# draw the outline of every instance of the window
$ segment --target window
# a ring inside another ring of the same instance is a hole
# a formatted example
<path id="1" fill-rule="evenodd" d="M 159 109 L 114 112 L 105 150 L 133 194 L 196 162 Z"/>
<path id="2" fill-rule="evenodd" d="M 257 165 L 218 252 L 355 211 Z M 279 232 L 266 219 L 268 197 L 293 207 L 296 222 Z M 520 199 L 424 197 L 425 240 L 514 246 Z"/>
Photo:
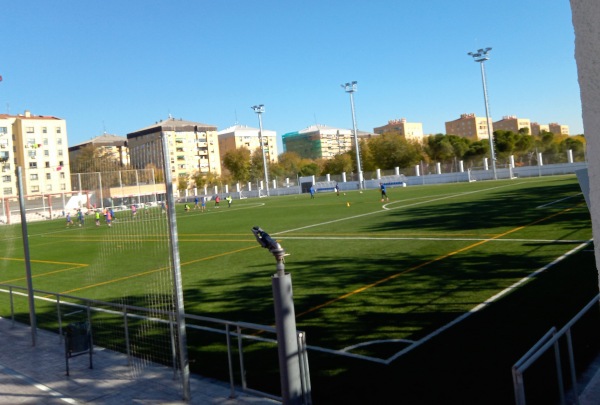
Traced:
<path id="1" fill-rule="evenodd" d="M 65 174 L 66 173 L 62 172 L 59 174 L 59 178 L 61 179 L 65 179 Z"/>
<path id="2" fill-rule="evenodd" d="M 45 133 L 43 134 L 47 133 L 47 127 L 42 127 L 42 133 Z"/>
<path id="3" fill-rule="evenodd" d="M 44 155 L 45 157 L 49 157 L 49 151 L 48 150 L 44 150 Z"/>
<path id="4" fill-rule="evenodd" d="M 62 138 L 57 138 L 57 145 L 62 145 Z"/>
<path id="5" fill-rule="evenodd" d="M 50 168 L 50 162 L 46 161 L 45 164 L 45 168 Z"/>
<path id="6" fill-rule="evenodd" d="M 58 134 L 62 133 L 62 131 L 61 127 L 56 127 L 56 133 Z"/>
<path id="7" fill-rule="evenodd" d="M 8 132 L 8 128 L 6 127 L 0 127 L 0 134 L 6 134 Z"/>
<path id="8" fill-rule="evenodd" d="M 36 156 L 36 151 L 34 150 L 29 150 L 28 152 L 28 156 L 31 158 L 35 158 Z"/>
<path id="9" fill-rule="evenodd" d="M 39 186 L 37 185 L 35 185 L 31 187 L 31 192 L 34 193 L 40 192 L 39 191 Z"/>
<path id="10" fill-rule="evenodd" d="M 29 168 L 32 169 L 37 169 L 37 162 L 29 162 Z"/>
<path id="11" fill-rule="evenodd" d="M 62 191 L 66 190 L 66 186 L 63 182 L 60 186 L 60 188 Z"/>
<path id="12" fill-rule="evenodd" d="M 47 192 L 48 191 L 52 191 L 52 186 L 51 184 L 47 184 L 45 188 Z"/>
<path id="13" fill-rule="evenodd" d="M 43 145 L 48 145 L 48 138 L 43 138 Z"/>
<path id="14" fill-rule="evenodd" d="M 3 188 L 3 191 L 4 195 L 12 195 L 13 191 L 12 193 L 12 187 L 7 187 Z"/>
<path id="15" fill-rule="evenodd" d="M 30 180 L 38 180 L 38 174 L 30 174 Z"/>
<path id="16" fill-rule="evenodd" d="M 9 175 L 3 175 L 2 178 L 2 182 L 6 183 L 6 182 L 10 183 L 11 181 L 11 176 Z"/>
<path id="17" fill-rule="evenodd" d="M 46 173 L 46 178 L 47 180 L 51 180 L 51 173 Z"/>
<path id="18" fill-rule="evenodd" d="M 26 127 L 26 133 L 34 133 L 34 127 Z"/>
<path id="19" fill-rule="evenodd" d="M 58 151 L 58 156 L 63 156 L 63 151 L 64 150 L 60 149 Z"/>

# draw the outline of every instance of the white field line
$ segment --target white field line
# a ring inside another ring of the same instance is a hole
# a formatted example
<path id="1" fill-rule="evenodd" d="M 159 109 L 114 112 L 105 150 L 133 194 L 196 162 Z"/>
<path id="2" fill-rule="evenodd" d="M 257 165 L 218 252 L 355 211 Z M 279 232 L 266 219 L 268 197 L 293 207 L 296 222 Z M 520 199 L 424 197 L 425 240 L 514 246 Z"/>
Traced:
<path id="1" fill-rule="evenodd" d="M 579 193 L 572 196 L 567 197 L 557 200 L 553 201 L 549 203 L 538 206 L 535 208 L 538 209 L 544 208 L 546 207 L 563 201 L 568 199 L 573 198 L 582 194 L 583 193 Z"/>
<path id="2" fill-rule="evenodd" d="M 384 205 L 382 209 L 371 212 L 347 217 L 329 221 L 323 222 L 302 227 L 273 233 L 273 236 L 306 229 L 327 225 L 334 223 L 382 213 L 388 210 L 406 208 L 438 201 L 462 196 L 482 192 L 513 186 L 516 184 L 514 182 L 506 185 L 487 188 L 485 189 L 472 191 L 444 196 L 400 206 L 401 207 L 386 208 L 391 205 L 406 202 L 402 200 L 391 202 Z"/>
<path id="3" fill-rule="evenodd" d="M 472 315 L 480 311 L 507 294 L 511 292 L 533 278 L 575 253 L 587 246 L 594 240 L 592 239 L 583 243 L 562 255 L 550 263 L 537 270 L 496 294 L 457 318 L 421 339 L 404 349 L 398 352 L 386 360 L 386 364 L 390 364 L 390 363 L 404 354 L 425 343 L 434 337 Z"/>
<path id="4" fill-rule="evenodd" d="M 482 238 L 468 238 L 446 237 L 397 237 L 357 236 L 355 237 L 351 236 L 321 237 L 309 236 L 284 236 L 281 240 L 367 240 L 371 241 L 380 240 L 416 240 L 439 241 L 475 241 L 498 242 L 522 242 L 545 243 L 558 243 L 556 244 L 565 243 L 567 244 L 572 243 L 580 243 L 587 242 L 587 240 L 551 240 L 541 239 L 537 240 L 531 239 L 512 239 Z"/>

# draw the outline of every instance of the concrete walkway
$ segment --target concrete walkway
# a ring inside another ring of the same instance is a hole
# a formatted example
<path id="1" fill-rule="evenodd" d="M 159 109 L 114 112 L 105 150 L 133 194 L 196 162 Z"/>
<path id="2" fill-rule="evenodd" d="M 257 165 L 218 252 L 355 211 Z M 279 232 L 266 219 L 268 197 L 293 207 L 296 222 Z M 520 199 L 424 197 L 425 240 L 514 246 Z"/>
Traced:
<path id="1" fill-rule="evenodd" d="M 64 345 L 58 335 L 41 330 L 37 332 L 36 347 L 32 345 L 31 331 L 29 327 L 0 318 L 0 404 L 107 404 L 114 405 L 137 404 L 184 404 L 180 382 L 174 379 L 173 370 L 163 366 L 146 363 L 143 368 L 128 367 L 126 355 L 101 348 L 94 348 L 93 369 L 89 369 L 89 355 L 81 355 L 70 359 L 70 377 L 66 376 Z M 189 404 L 256 405 L 271 405 L 279 402 L 235 391 L 235 398 L 230 398 L 231 391 L 229 385 L 214 380 L 193 376 L 190 381 L 191 397 Z"/>

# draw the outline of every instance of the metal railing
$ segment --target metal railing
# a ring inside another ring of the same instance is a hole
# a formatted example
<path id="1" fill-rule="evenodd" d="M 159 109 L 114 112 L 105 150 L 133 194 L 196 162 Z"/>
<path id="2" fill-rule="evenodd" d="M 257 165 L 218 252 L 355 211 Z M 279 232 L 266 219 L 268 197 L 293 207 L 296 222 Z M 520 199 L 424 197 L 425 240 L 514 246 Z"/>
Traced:
<path id="1" fill-rule="evenodd" d="M 573 396 L 576 404 L 579 405 L 579 394 L 577 384 L 577 380 L 571 330 L 575 323 L 593 307 L 599 303 L 600 298 L 600 294 L 593 299 L 574 317 L 558 332 L 554 326 L 524 355 L 512 367 L 513 382 L 516 404 L 519 405 L 526 405 L 526 401 L 524 377 L 524 372 L 531 366 L 544 354 L 550 349 L 554 349 L 555 364 L 557 375 L 559 396 L 561 405 L 566 405 L 565 386 L 563 376 L 563 369 L 559 341 L 565 335 L 568 354 L 570 376 Z"/>
<path id="2" fill-rule="evenodd" d="M 125 353 L 129 367 L 136 356 L 133 347 L 141 345 L 131 335 L 132 323 L 136 321 L 149 322 L 166 326 L 164 333 L 168 334 L 169 348 L 169 359 L 163 358 L 158 361 L 173 369 L 173 377 L 177 378 L 176 329 L 174 312 L 83 298 L 39 290 L 34 290 L 36 300 L 55 306 L 55 319 L 46 319 L 46 324 L 55 325 L 60 344 L 64 340 L 64 326 L 68 318 L 76 314 L 82 314 L 91 327 L 92 334 L 100 332 L 102 319 L 94 323 L 94 315 L 115 316 L 122 320 L 122 330 L 120 334 L 112 333 L 114 340 L 124 342 L 116 350 Z M 233 338 L 237 338 L 240 384 L 242 391 L 279 401 L 282 401 L 282 397 L 249 387 L 246 377 L 247 369 L 244 359 L 244 341 L 254 341 L 271 343 L 276 351 L 277 338 L 262 337 L 263 333 L 276 333 L 276 328 L 269 326 L 244 322 L 237 322 L 202 316 L 187 314 L 185 316 L 187 329 L 224 335 L 227 354 L 227 367 L 230 389 L 230 397 L 236 397 L 236 386 L 234 361 Z M 297 331 L 300 362 L 300 371 L 303 405 L 312 405 L 306 337 L 305 332 Z M 18 286 L 0 284 L 0 293 L 8 294 L 11 321 L 16 323 L 15 297 L 27 298 L 27 288 Z M 99 339 L 94 338 L 94 344 L 103 345 Z M 45 327 L 51 331 L 54 327 Z M 247 330 L 256 331 L 250 334 Z"/>

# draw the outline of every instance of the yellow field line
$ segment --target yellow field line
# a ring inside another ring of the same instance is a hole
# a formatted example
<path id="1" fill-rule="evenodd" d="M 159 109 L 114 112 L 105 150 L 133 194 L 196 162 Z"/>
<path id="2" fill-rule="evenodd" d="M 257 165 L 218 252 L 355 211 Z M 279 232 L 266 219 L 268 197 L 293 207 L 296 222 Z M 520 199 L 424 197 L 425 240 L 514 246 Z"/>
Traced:
<path id="1" fill-rule="evenodd" d="M 318 305 L 296 315 L 297 318 L 316 311 L 337 302 L 355 295 L 377 286 L 405 274 L 421 268 L 430 264 L 440 261 L 457 254 L 474 248 L 488 242 L 518 231 L 523 229 L 528 226 L 534 225 L 571 210 L 574 208 L 569 208 L 556 213 L 535 221 L 529 224 L 517 227 L 508 231 L 485 240 L 479 241 L 463 248 L 459 249 L 426 262 L 420 264 L 398 273 L 394 274 L 372 283 L 364 286 Z"/>
<path id="2" fill-rule="evenodd" d="M 169 267 L 164 267 L 156 269 L 127 276 L 109 280 L 102 282 L 66 291 L 61 292 L 61 294 L 68 294 L 74 292 L 96 287 L 126 280 L 133 278 L 147 275 L 166 270 Z M 186 262 L 180 265 L 183 266 L 203 261 L 214 259 L 223 256 L 236 253 L 247 250 L 256 248 L 259 246 L 251 246 L 253 247 L 244 248 L 207 257 Z"/>
<path id="3" fill-rule="evenodd" d="M 32 275 L 32 278 L 36 278 L 44 276 L 51 275 L 75 269 L 79 269 L 90 266 L 88 264 L 84 264 L 82 265 L 78 265 L 75 267 L 66 268 L 52 271 L 35 275 Z M 5 284 L 14 282 L 19 281 L 26 280 L 26 277 L 20 277 L 22 278 L 18 278 L 10 280 L 0 281 L 0 284 Z"/>

